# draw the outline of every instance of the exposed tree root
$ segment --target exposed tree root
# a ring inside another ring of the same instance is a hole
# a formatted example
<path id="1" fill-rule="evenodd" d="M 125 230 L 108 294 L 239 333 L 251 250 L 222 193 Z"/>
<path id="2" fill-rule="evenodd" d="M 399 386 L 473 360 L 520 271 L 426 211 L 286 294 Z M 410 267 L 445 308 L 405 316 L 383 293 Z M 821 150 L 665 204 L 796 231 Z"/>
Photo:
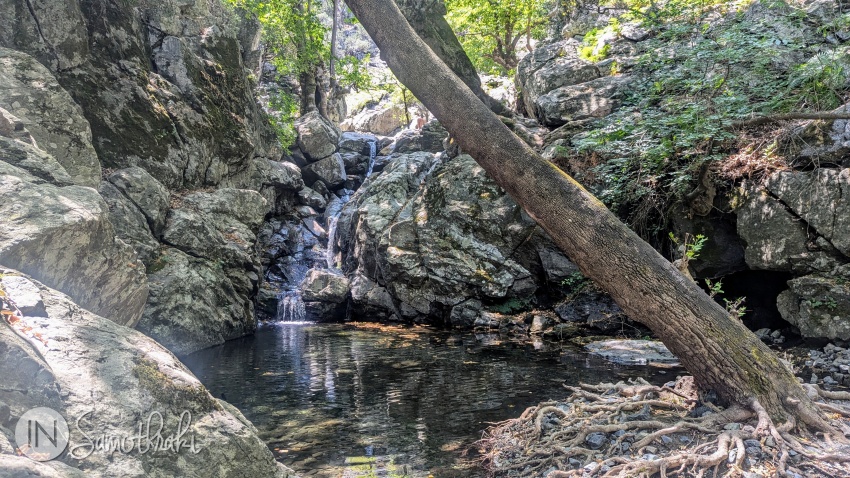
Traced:
<path id="1" fill-rule="evenodd" d="M 485 467 L 496 477 L 601 478 L 696 476 L 701 477 L 741 477 L 746 470 L 763 476 L 850 477 L 850 446 L 839 430 L 850 433 L 850 409 L 846 404 L 828 403 L 823 400 L 850 400 L 850 394 L 843 392 L 829 392 L 807 385 L 809 395 L 820 399 L 818 405 L 828 415 L 830 431 L 814 436 L 796 426 L 793 420 L 780 424 L 774 423 L 762 405 L 755 401 L 749 407 L 711 408 L 699 399 L 690 376 L 677 380 L 675 387 L 656 387 L 640 379 L 630 383 L 566 386 L 572 393 L 564 402 L 548 402 L 528 409 L 518 418 L 503 422 L 488 430 L 478 444 Z M 807 426 L 809 417 L 800 416 Z M 694 416 L 694 411 L 702 411 L 701 416 Z"/>

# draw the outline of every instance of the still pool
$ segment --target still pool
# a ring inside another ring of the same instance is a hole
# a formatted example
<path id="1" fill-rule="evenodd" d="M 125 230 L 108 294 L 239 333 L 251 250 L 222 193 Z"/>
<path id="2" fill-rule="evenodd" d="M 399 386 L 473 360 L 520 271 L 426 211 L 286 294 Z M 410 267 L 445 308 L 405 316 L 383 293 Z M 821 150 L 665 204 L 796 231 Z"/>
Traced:
<path id="1" fill-rule="evenodd" d="M 402 328 L 368 325 L 278 324 L 263 325 L 255 335 L 190 355 L 184 361 L 215 396 L 231 402 L 253 422 L 278 459 L 303 476 L 334 477 L 401 476 L 476 476 L 474 444 L 488 424 L 518 416 L 525 408 L 548 399 L 562 399 L 567 395 L 563 383 L 614 381 L 640 376 L 658 384 L 675 378 L 675 371 L 617 366 L 589 356 L 574 346 L 539 342 L 511 342 L 487 335 L 457 334 L 425 328 Z"/>

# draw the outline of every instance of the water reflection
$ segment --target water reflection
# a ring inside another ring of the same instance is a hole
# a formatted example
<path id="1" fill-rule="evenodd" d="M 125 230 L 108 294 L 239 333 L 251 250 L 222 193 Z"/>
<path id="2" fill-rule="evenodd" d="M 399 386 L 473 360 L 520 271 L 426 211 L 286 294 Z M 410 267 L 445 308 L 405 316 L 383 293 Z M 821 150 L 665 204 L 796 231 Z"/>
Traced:
<path id="1" fill-rule="evenodd" d="M 263 326 L 256 335 L 194 354 L 185 361 L 212 393 L 233 403 L 255 424 L 280 461 L 309 476 L 361 476 L 344 468 L 362 457 L 388 455 L 411 476 L 425 476 L 436 468 L 455 466 L 467 445 L 475 441 L 487 424 L 518 415 L 526 407 L 548 399 L 564 398 L 562 383 L 613 381 L 641 375 L 655 382 L 665 382 L 674 372 L 618 367 L 591 358 L 577 350 L 551 346 L 544 343 L 524 344 L 503 343 L 489 338 L 483 342 L 474 337 L 399 328 L 391 331 L 339 325 L 282 324 Z"/>

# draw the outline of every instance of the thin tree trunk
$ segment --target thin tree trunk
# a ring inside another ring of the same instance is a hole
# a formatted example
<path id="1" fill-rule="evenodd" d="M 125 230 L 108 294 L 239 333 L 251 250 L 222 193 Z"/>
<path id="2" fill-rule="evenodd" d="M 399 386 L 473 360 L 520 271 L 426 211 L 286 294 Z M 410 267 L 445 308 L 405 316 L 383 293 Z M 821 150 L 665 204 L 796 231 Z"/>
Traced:
<path id="1" fill-rule="evenodd" d="M 648 326 L 681 361 L 702 387 L 715 390 L 727 402 L 758 409 L 762 406 L 773 419 L 781 423 L 788 419 L 796 419 L 814 429 L 834 432 L 793 375 L 759 339 L 710 298 L 692 281 L 685 278 L 669 262 L 618 219 L 598 200 L 567 174 L 545 161 L 509 130 L 427 46 L 414 32 L 392 0 L 345 0 L 375 41 L 392 71 L 439 120 L 460 144 L 550 235 L 559 247 L 577 264 L 581 271 L 609 293 L 630 317 Z"/>
<path id="2" fill-rule="evenodd" d="M 332 25 L 329 66 L 329 70 L 331 90 L 333 92 L 337 86 L 336 68 L 337 50 L 337 39 L 339 24 L 339 4 L 340 0 L 333 0 L 333 7 L 332 16 L 333 14 Z"/>

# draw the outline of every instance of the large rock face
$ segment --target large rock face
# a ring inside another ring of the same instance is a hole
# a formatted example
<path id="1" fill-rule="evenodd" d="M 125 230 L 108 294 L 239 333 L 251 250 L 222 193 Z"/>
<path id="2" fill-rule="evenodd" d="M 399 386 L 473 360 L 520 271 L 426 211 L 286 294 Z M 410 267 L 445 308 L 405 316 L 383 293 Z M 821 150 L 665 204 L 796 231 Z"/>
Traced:
<path id="1" fill-rule="evenodd" d="M 3 218 L 3 226 L 0 230 L 0 262 L 23 271 L 70 295 L 85 308 L 109 316 L 120 324 L 132 326 L 138 321 L 147 295 L 147 283 L 143 265 L 129 246 L 116 238 L 109 216 L 108 206 L 94 189 L 74 185 L 71 177 L 51 155 L 39 148 L 23 122 L 0 108 L 0 214 Z"/>
<path id="2" fill-rule="evenodd" d="M 2 202 L 18 228 L 7 231 L 0 258 L 69 294 L 83 306 L 126 324 L 136 324 L 147 296 L 146 314 L 140 326 L 178 353 L 185 353 L 254 331 L 253 305 L 261 275 L 255 235 L 266 213 L 282 213 L 294 206 L 295 192 L 303 187 L 299 168 L 281 163 L 277 139 L 255 99 L 247 61 L 257 64 L 258 26 L 219 0 L 166 2 L 143 1 L 72 0 L 58 4 L 0 0 L 0 14 L 11 21 L 0 24 L 0 133 L 0 148 L 4 153 L 0 173 L 13 175 L 19 183 L 3 182 L 3 194 L 23 194 L 23 204 Z M 71 183 L 95 187 L 96 191 L 70 188 Z M 146 268 L 154 285 L 148 298 Z M 21 127 L 30 135 L 19 139 Z M 108 174 L 102 179 L 101 164 Z"/>
<path id="3" fill-rule="evenodd" d="M 564 273 L 575 272 L 564 265 L 569 261 L 556 253 L 531 219 L 490 179 L 471 157 L 462 155 L 438 167 L 429 175 L 436 162 L 435 156 L 426 152 L 395 156 L 380 175 L 346 205 L 339 222 L 339 241 L 344 260 L 344 268 L 351 278 L 351 292 L 355 310 L 401 320 L 449 320 L 454 315 L 462 322 L 468 313 L 451 314 L 452 308 L 473 299 L 480 304 L 529 299 L 546 279 L 541 253 L 552 267 L 552 280 L 560 281 Z"/>
<path id="4" fill-rule="evenodd" d="M 534 101 L 534 106 L 538 117 L 543 124 L 556 127 L 574 121 L 579 121 L 607 116 L 620 106 L 622 93 L 631 80 L 627 77 L 617 76 L 609 76 L 596 79 L 579 84 L 559 87 L 537 97 Z"/>
<path id="5" fill-rule="evenodd" d="M 144 335 L 80 308 L 67 297 L 11 270 L 3 270 L 2 286 L 12 300 L 37 304 L 11 325 L 0 323 L 0 372 L 6 385 L 0 393 L 0 408 L 9 411 L 0 424 L 0 469 L 21 471 L 19 476 L 94 477 L 168 477 L 177 476 L 280 477 L 293 476 L 289 470 L 278 464 L 251 424 L 232 406 L 211 396 L 190 371 L 163 347 Z M 47 406 L 59 411 L 69 424 L 71 432 L 68 453 L 50 463 L 24 462 L 12 457 L 13 430 L 18 418 L 27 410 L 39 406 Z M 188 447 L 194 439 L 194 450 L 110 453 L 94 450 L 82 432 L 92 437 L 109 436 L 137 436 L 139 427 L 152 416 L 155 429 L 160 415 L 164 419 L 163 438 L 177 433 L 179 420 L 184 412 L 182 429 Z M 15 287 L 9 287 L 10 279 L 14 279 Z"/>
<path id="6" fill-rule="evenodd" d="M 819 169 L 812 172 L 779 172 L 771 176 L 763 188 L 753 188 L 748 192 L 746 202 L 738 211 L 738 232 L 747 244 L 745 257 L 748 265 L 754 269 L 781 270 L 801 273 L 828 272 L 842 263 L 841 256 L 850 253 L 850 194 L 850 170 Z"/>
<path id="7" fill-rule="evenodd" d="M 266 202 L 259 193 L 249 190 L 222 189 L 209 193 L 194 193 L 183 198 L 180 206 L 169 211 L 161 240 L 168 246 L 157 252 L 149 265 L 150 297 L 138 328 L 180 356 L 251 333 L 256 328 L 253 301 L 258 292 L 262 269 L 255 248 L 257 239 L 254 231 L 258 230 L 266 212 Z"/>
<path id="8" fill-rule="evenodd" d="M 101 175 L 101 167 L 91 141 L 92 137 L 90 129 L 81 109 L 58 83 L 49 70 L 28 55 L 0 47 L 0 106 L 20 119 L 40 148 L 55 158 L 70 175 L 75 184 L 97 188 Z"/>
<path id="9" fill-rule="evenodd" d="M 44 6 L 28 11 L 15 0 L 2 0 L 0 11 L 8 11 L 16 22 L 0 34 L 0 45 L 31 54 L 48 67 L 81 107 L 91 126 L 94 146 L 104 167 L 116 169 L 139 165 L 168 188 L 188 189 L 231 181 L 244 182 L 248 170 L 255 168 L 254 157 L 275 159 L 279 156 L 273 134 L 253 96 L 243 61 L 239 17 L 218 2 L 185 2 L 69 1 L 63 6 Z M 32 41 L 21 41 L 24 32 L 42 32 Z M 232 183 L 228 186 L 245 187 L 249 185 Z"/>

